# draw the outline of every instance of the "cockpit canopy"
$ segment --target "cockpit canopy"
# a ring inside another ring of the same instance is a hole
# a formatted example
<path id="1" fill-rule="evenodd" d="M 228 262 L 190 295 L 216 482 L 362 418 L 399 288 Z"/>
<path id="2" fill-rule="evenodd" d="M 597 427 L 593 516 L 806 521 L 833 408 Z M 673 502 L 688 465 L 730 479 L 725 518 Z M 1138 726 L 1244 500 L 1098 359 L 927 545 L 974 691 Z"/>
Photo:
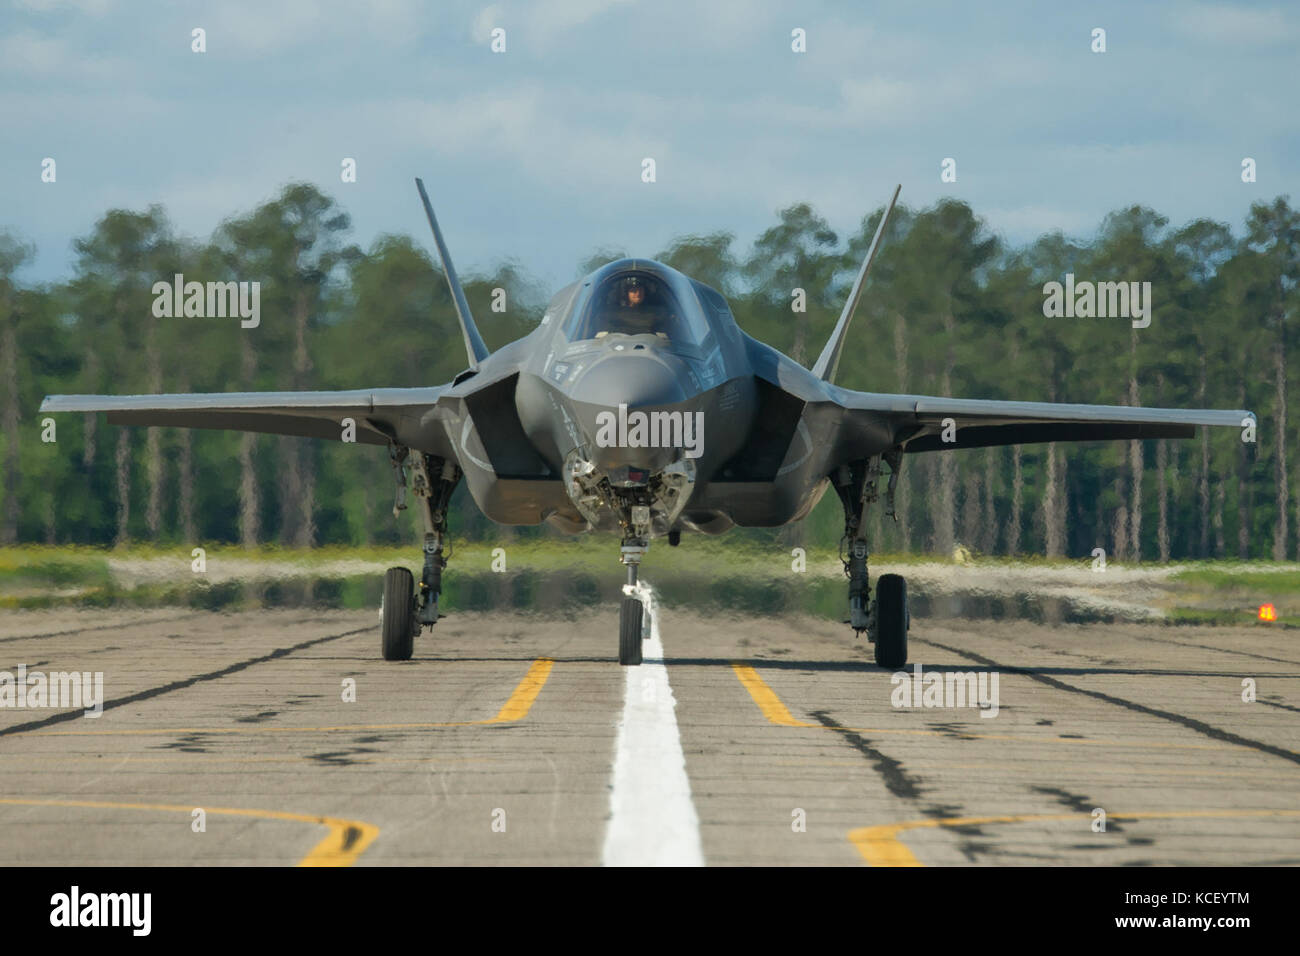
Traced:
<path id="1" fill-rule="evenodd" d="M 597 271 L 583 289 L 565 327 L 566 337 L 572 342 L 597 339 L 613 334 L 654 334 L 667 344 L 681 346 L 700 346 L 709 334 L 710 327 L 691 281 L 676 271 L 646 260 L 620 260 Z"/>

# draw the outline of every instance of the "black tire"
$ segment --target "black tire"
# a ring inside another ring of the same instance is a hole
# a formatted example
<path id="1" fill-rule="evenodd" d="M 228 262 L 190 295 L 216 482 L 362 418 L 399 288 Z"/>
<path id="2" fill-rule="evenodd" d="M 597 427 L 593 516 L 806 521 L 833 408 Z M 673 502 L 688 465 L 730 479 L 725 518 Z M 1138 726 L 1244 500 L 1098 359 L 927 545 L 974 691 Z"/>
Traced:
<path id="1" fill-rule="evenodd" d="M 384 581 L 381 622 L 382 652 L 385 661 L 408 661 L 413 654 L 413 641 L 416 630 L 414 618 L 414 594 L 413 575 L 408 569 L 398 567 L 387 570 Z"/>
<path id="2" fill-rule="evenodd" d="M 642 624 L 643 606 L 640 599 L 632 597 L 624 597 L 620 606 L 619 664 L 627 666 L 641 665 L 642 661 Z"/>
<path id="3" fill-rule="evenodd" d="M 874 654 L 877 665 L 890 669 L 897 669 L 906 665 L 908 656 L 907 635 L 910 624 L 905 579 L 901 575 L 887 574 L 881 576 L 877 582 L 876 593 Z"/>

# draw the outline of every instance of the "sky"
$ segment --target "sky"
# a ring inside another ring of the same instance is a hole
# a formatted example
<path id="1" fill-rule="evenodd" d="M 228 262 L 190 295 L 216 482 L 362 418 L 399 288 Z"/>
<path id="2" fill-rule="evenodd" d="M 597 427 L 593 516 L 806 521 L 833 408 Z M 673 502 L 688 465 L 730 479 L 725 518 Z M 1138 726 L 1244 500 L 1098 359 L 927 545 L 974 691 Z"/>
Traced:
<path id="1" fill-rule="evenodd" d="M 68 278 L 76 267 L 73 245 L 109 209 L 163 205 L 180 233 L 205 239 L 225 217 L 246 213 L 291 181 L 310 181 L 334 196 L 353 219 L 353 240 L 367 248 L 381 233 L 408 233 L 433 250 L 412 179 L 424 177 L 459 272 L 482 274 L 511 259 L 552 291 L 576 277 L 578 264 L 601 248 L 649 257 L 684 235 L 731 231 L 742 254 L 790 203 L 809 201 L 844 238 L 901 183 L 903 204 L 921 208 L 947 196 L 965 200 L 993 231 L 1018 244 L 1052 230 L 1087 239 L 1110 210 L 1141 202 L 1180 224 L 1205 216 L 1240 227 L 1251 202 L 1300 191 L 1300 56 L 1300 5 L 1237 3 L 905 3 L 571 0 L 482 3 L 369 0 L 365 3 L 310 3 L 288 0 L 153 3 L 142 0 L 5 0 L 0 12 L 0 226 L 38 247 L 20 278 L 33 283 Z M 356 159 L 357 182 L 339 178 L 344 157 Z M 1241 182 L 1244 157 L 1256 161 L 1257 182 Z M 956 182 L 940 181 L 943 159 L 955 159 Z M 46 157 L 56 160 L 56 182 L 40 181 Z M 193 29 L 205 30 L 206 53 L 192 52 Z M 1094 29 L 1105 29 L 1106 52 L 1092 52 Z M 505 52 L 491 50 L 493 29 L 505 30 Z M 656 182 L 642 182 L 645 158 L 654 158 Z M 791 50 L 795 29 L 804 30 L 806 53 Z"/>

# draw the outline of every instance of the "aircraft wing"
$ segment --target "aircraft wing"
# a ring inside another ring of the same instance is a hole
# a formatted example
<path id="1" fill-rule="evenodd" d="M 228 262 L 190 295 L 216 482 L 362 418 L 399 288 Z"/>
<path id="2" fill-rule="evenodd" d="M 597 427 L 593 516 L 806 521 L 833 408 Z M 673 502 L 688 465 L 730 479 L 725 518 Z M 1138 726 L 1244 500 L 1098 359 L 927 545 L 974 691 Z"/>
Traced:
<path id="1" fill-rule="evenodd" d="M 435 406 L 449 386 L 335 391 L 244 392 L 141 395 L 56 395 L 45 398 L 41 412 L 106 412 L 109 424 L 219 429 L 342 440 L 345 418 L 354 421 L 356 442 L 383 445 L 393 441 L 433 453 L 444 449 L 425 447 L 439 430 L 431 427 Z"/>
<path id="2" fill-rule="evenodd" d="M 1255 418 L 1252 412 L 1241 410 L 1172 409 L 1141 407 L 961 399 L 927 396 L 868 393 L 837 389 L 849 421 L 859 419 L 861 424 L 878 428 L 883 424 L 907 453 L 1042 442 L 1194 437 L 1197 426 L 1244 427 L 1244 420 Z M 955 427 L 951 441 L 943 441 L 947 418 Z"/>

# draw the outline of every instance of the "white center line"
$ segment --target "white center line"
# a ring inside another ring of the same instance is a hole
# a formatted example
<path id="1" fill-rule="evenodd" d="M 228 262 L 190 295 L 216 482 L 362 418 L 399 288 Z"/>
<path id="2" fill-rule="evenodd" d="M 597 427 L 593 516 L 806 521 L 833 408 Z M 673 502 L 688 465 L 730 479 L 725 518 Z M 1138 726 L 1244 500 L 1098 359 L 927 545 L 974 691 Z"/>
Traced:
<path id="1" fill-rule="evenodd" d="M 650 597 L 650 635 L 643 643 L 643 664 L 626 668 L 625 705 L 618 733 L 611 791 L 610 816 L 603 851 L 603 863 L 607 866 L 704 866 L 698 817 L 694 808 L 675 713 L 675 702 L 669 682 L 658 625 L 659 614 L 648 585 L 643 585 L 643 597 Z"/>

